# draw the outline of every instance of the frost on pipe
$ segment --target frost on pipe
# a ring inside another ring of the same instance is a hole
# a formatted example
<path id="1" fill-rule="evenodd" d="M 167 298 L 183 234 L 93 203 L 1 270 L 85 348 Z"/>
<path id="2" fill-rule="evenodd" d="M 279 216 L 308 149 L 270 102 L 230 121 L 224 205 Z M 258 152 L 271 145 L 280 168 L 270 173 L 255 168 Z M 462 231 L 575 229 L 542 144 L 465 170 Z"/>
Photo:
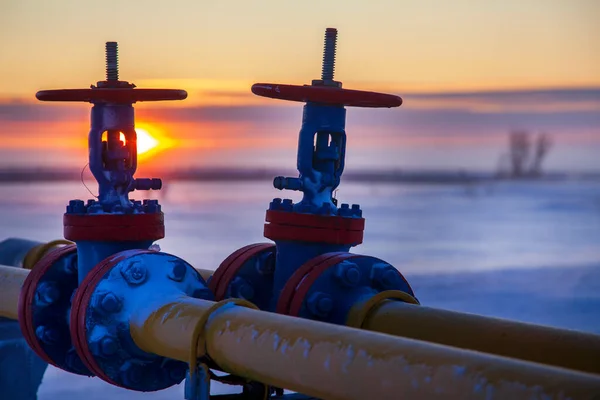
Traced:
<path id="1" fill-rule="evenodd" d="M 256 381 L 324 399 L 370 399 L 395 397 L 400 395 L 423 399 L 430 398 L 521 399 L 540 398 L 591 399 L 600 392 L 600 376 L 586 374 L 424 342 L 249 309 L 228 304 L 211 314 L 204 329 L 203 342 L 210 358 L 224 371 Z M 155 301 L 136 311 L 129 320 L 132 337 L 141 350 L 188 362 L 193 333 L 215 303 L 203 300 L 182 297 Z M 203 353 L 204 347 L 198 349 L 198 353 Z"/>

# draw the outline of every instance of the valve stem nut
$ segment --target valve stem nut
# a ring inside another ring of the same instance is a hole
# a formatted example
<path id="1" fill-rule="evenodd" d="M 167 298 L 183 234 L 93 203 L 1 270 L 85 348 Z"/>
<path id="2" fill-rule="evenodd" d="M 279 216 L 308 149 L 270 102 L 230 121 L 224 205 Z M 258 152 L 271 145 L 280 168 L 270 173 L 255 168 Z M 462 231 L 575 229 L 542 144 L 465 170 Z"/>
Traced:
<path id="1" fill-rule="evenodd" d="M 314 315 L 323 318 L 327 317 L 333 309 L 334 304 L 332 297 L 322 292 L 315 292 L 308 298 L 307 303 L 307 307 L 310 312 Z"/>
<path id="2" fill-rule="evenodd" d="M 351 287 L 355 286 L 359 283 L 361 278 L 361 274 L 360 270 L 356 264 L 346 260 L 337 265 L 335 271 L 335 277 L 345 286 Z"/>
<path id="3" fill-rule="evenodd" d="M 110 357 L 117 353 L 119 346 L 117 340 L 109 335 L 105 335 L 95 340 L 91 340 L 89 344 L 89 348 L 94 355 L 105 357 Z"/>
<path id="4" fill-rule="evenodd" d="M 85 214 L 86 212 L 85 203 L 81 200 L 71 200 L 68 205 L 67 208 L 66 212 L 69 214 Z"/>
<path id="5" fill-rule="evenodd" d="M 56 329 L 42 325 L 41 325 L 36 328 L 35 333 L 39 340 L 46 344 L 50 345 L 54 345 L 60 340 L 59 333 Z"/>
<path id="6" fill-rule="evenodd" d="M 397 282 L 399 278 L 399 274 L 397 270 L 389 264 L 385 263 L 379 263 L 372 266 L 370 277 L 373 284 L 378 287 L 382 289 L 387 290 L 395 287 Z"/>
<path id="7" fill-rule="evenodd" d="M 351 215 L 352 212 L 351 212 L 349 204 L 343 202 L 338 210 L 338 215 L 344 217 L 352 216 Z"/>
<path id="8" fill-rule="evenodd" d="M 178 261 L 172 261 L 171 263 L 172 265 L 170 270 L 168 274 L 168 278 L 172 280 L 177 282 L 181 282 L 184 278 L 186 274 L 187 269 L 186 265 Z"/>
<path id="9" fill-rule="evenodd" d="M 120 272 L 123 277 L 125 281 L 131 285 L 138 285 L 144 283 L 147 277 L 147 271 L 145 267 L 138 261 L 133 261 L 121 267 Z"/>
<path id="10" fill-rule="evenodd" d="M 49 305 L 54 303 L 58 300 L 60 296 L 60 292 L 54 283 L 48 282 L 42 282 L 38 287 L 36 293 L 36 300 L 41 304 L 45 305 Z"/>
<path id="11" fill-rule="evenodd" d="M 291 199 L 284 199 L 282 202 L 282 203 L 281 207 L 283 211 L 287 211 L 289 212 L 293 211 L 293 200 Z"/>
<path id="12" fill-rule="evenodd" d="M 145 213 L 157 213 L 161 211 L 161 207 L 158 202 L 158 200 L 144 200 L 145 207 L 144 208 Z"/>
<path id="13" fill-rule="evenodd" d="M 122 306 L 121 299 L 112 292 L 108 292 L 100 295 L 99 300 L 97 304 L 100 306 L 101 310 L 107 313 L 116 313 L 120 311 Z"/>
<path id="14" fill-rule="evenodd" d="M 250 301 L 254 298 L 255 294 L 255 290 L 253 286 L 247 280 L 243 278 L 238 276 L 231 283 L 230 289 L 232 296 L 244 299 Z"/>
<path id="15" fill-rule="evenodd" d="M 274 198 L 271 202 L 269 206 L 269 210 L 278 210 L 281 208 L 282 200 L 281 198 Z"/>
<path id="16" fill-rule="evenodd" d="M 141 383 L 143 378 L 143 374 L 141 370 L 138 366 L 128 361 L 120 368 L 120 376 L 123 383 L 127 386 L 136 386 Z"/>

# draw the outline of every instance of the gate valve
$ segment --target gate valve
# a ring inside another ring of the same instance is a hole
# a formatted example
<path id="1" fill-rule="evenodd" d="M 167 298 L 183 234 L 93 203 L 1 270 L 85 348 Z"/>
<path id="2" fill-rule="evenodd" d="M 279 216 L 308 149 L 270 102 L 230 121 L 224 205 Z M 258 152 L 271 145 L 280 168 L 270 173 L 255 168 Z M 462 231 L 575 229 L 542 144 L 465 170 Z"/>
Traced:
<path id="1" fill-rule="evenodd" d="M 137 167 L 137 137 L 134 127 L 134 116 L 133 103 L 145 101 L 182 100 L 187 97 L 186 91 L 170 89 L 137 89 L 134 84 L 119 80 L 118 65 L 118 50 L 116 42 L 106 42 L 106 80 L 97 82 L 96 86 L 92 85 L 89 89 L 69 89 L 45 90 L 37 92 L 36 96 L 39 101 L 73 102 L 92 102 L 91 128 L 88 139 L 89 157 L 89 167 L 99 186 L 98 200 L 103 212 L 133 212 L 135 206 L 128 198 L 128 193 L 134 190 L 159 190 L 162 186 L 161 179 L 137 179 L 133 177 Z M 102 138 L 106 131 L 106 141 Z"/>
<path id="2" fill-rule="evenodd" d="M 164 219 L 158 200 L 129 200 L 129 192 L 136 190 L 159 190 L 163 186 L 160 179 L 139 179 L 133 178 L 137 168 L 137 135 L 135 129 L 133 103 L 145 101 L 182 100 L 188 96 L 184 90 L 166 89 L 137 89 L 134 84 L 119 79 L 117 42 L 106 42 L 106 79 L 87 89 L 40 90 L 35 96 L 42 101 L 75 101 L 92 103 L 91 116 L 91 127 L 88 138 L 89 167 L 98 184 L 98 199 L 85 202 L 81 200 L 70 200 L 63 218 L 64 237 L 77 243 L 78 269 L 79 283 L 95 265 L 111 254 L 130 249 L 147 249 L 155 241 L 163 238 L 165 234 Z"/>
<path id="3" fill-rule="evenodd" d="M 275 188 L 302 191 L 304 195 L 302 201 L 294 206 L 294 211 L 313 212 L 320 209 L 322 213 L 330 213 L 336 216 L 337 210 L 332 193 L 339 184 L 344 167 L 346 142 L 344 106 L 379 108 L 399 107 L 402 103 L 402 99 L 394 95 L 364 91 L 344 89 L 341 83 L 334 80 L 334 74 L 337 33 L 336 28 L 326 28 L 321 79 L 312 81 L 312 85 L 287 85 L 264 83 L 257 83 L 252 86 L 252 92 L 257 95 L 277 99 L 302 102 L 306 102 L 303 115 L 302 127 L 300 132 L 297 159 L 297 168 L 300 173 L 300 177 L 275 177 L 273 184 Z"/>

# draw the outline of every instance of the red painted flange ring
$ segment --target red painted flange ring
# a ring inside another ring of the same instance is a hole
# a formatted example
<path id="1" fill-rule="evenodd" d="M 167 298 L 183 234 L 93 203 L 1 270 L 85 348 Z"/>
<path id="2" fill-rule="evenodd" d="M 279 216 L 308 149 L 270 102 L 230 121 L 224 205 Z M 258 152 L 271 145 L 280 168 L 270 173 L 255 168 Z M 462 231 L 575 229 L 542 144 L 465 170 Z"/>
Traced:
<path id="1" fill-rule="evenodd" d="M 292 101 L 305 102 L 310 102 L 335 105 L 376 108 L 386 108 L 399 107 L 402 103 L 402 99 L 398 96 L 387 94 L 366 91 L 352 90 L 329 86 L 295 85 L 284 85 L 265 83 L 257 83 L 252 86 L 251 90 L 255 95 L 272 98 Z"/>
<path id="2" fill-rule="evenodd" d="M 187 92 L 183 90 L 173 89 L 145 89 L 123 88 L 94 88 L 92 89 L 68 89 L 46 90 L 40 91 L 36 93 L 36 98 L 41 101 L 59 101 L 66 102 L 70 101 L 83 102 L 102 102 L 128 104 L 145 101 L 183 100 L 187 98 Z"/>
<path id="3" fill-rule="evenodd" d="M 294 212 L 288 212 L 273 210 L 268 210 L 266 214 L 266 223 L 264 227 L 264 236 L 275 241 L 279 240 L 313 242 L 317 242 L 331 244 L 354 245 L 362 243 L 365 220 L 362 218 L 353 218 L 337 216 L 333 216 L 306 214 Z"/>
<path id="4" fill-rule="evenodd" d="M 164 219 L 164 214 L 161 212 L 157 213 L 145 214 L 94 214 L 88 215 L 68 214 L 64 214 L 63 218 L 64 232 L 64 237 L 69 240 L 76 241 L 82 240 L 105 241 L 139 241 L 150 240 L 152 241 L 164 238 L 165 234 Z"/>
<path id="5" fill-rule="evenodd" d="M 270 223 L 264 225 L 264 236 L 272 240 L 312 242 L 345 245 L 357 245 L 363 242 L 363 231 L 340 230 L 321 228 L 316 228 L 287 225 L 282 225 Z"/>
<path id="6" fill-rule="evenodd" d="M 125 259 L 140 254 L 154 253 L 150 250 L 133 249 L 120 252 L 108 257 L 96 265 L 86 276 L 79 286 L 74 295 L 70 317 L 70 331 L 72 340 L 76 351 L 84 365 L 94 374 L 106 382 L 119 387 L 127 388 L 111 380 L 98 365 L 89 349 L 86 334 L 86 312 L 96 287 L 102 279 L 116 264 Z"/>
<path id="7" fill-rule="evenodd" d="M 50 364 L 60 368 L 44 351 L 35 333 L 33 319 L 33 313 L 32 306 L 39 281 L 52 266 L 56 262 L 61 258 L 76 252 L 76 245 L 68 245 L 63 247 L 52 250 L 43 256 L 34 266 L 26 278 L 20 293 L 18 305 L 18 318 L 21 331 L 26 341 L 30 347 L 41 359 Z"/>
<path id="8" fill-rule="evenodd" d="M 365 218 L 353 218 L 338 216 L 334 216 L 307 214 L 274 210 L 268 210 L 266 213 L 266 221 L 277 224 L 298 226 L 316 228 L 323 228 L 339 230 L 363 231 L 365 226 Z"/>
<path id="9" fill-rule="evenodd" d="M 316 265 L 309 271 L 295 288 L 287 311 L 287 315 L 294 316 L 298 316 L 303 302 L 312 285 L 321 275 L 325 271 L 331 267 L 345 260 L 360 257 L 363 255 L 348 253 L 344 253 L 328 259 Z"/>
<path id="10" fill-rule="evenodd" d="M 264 251 L 272 249 L 276 246 L 271 243 L 260 243 L 258 244 L 252 244 L 239 249 L 226 258 L 220 265 L 211 279 L 209 286 L 215 297 L 216 302 L 224 299 L 227 291 L 227 288 L 244 264 L 251 258 Z"/>
<path id="11" fill-rule="evenodd" d="M 349 259 L 361 257 L 367 257 L 363 255 L 344 252 L 325 253 L 308 261 L 295 272 L 283 288 L 276 307 L 276 312 L 282 314 L 293 316 L 298 316 L 302 305 L 306 297 L 312 286 L 322 274 L 331 267 Z M 401 273 L 398 270 L 398 274 L 410 289 L 409 284 Z"/>
<path id="12" fill-rule="evenodd" d="M 321 264 L 326 262 L 329 260 L 348 253 L 344 252 L 333 252 L 329 253 L 326 253 L 311 259 L 306 262 L 292 274 L 281 291 L 276 307 L 276 312 L 282 314 L 287 315 L 288 313 L 289 307 L 295 293 L 296 288 L 308 273 Z"/>

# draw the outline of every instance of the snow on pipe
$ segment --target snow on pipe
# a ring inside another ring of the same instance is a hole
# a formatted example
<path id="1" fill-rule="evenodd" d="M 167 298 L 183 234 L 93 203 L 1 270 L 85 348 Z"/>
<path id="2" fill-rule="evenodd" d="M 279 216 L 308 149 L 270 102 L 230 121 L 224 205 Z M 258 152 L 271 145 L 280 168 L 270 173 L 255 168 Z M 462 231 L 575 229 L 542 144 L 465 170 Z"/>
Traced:
<path id="1" fill-rule="evenodd" d="M 384 300 L 378 303 L 357 304 L 350 313 L 348 325 L 358 328 L 472 350 L 593 373 L 600 374 L 600 336 L 588 333 L 524 323 L 502 319 L 421 306 L 400 301 Z"/>
<path id="2" fill-rule="evenodd" d="M 204 300 L 180 296 L 152 303 L 133 312 L 130 319 L 130 333 L 137 346 L 144 351 L 180 361 L 193 362 L 194 358 L 206 355 L 224 371 L 256 381 L 324 399 L 356 399 L 397 397 L 401 395 L 424 399 L 447 398 L 508 398 L 512 399 L 553 398 L 590 399 L 600 392 L 600 380 L 599 376 L 425 342 L 251 309 L 231 303 L 222 305 Z"/>
<path id="3" fill-rule="evenodd" d="M 205 333 L 201 341 L 214 361 L 226 371 L 270 384 L 287 388 L 323 398 L 366 398 L 372 395 L 385 397 L 391 393 L 416 394 L 422 398 L 453 395 L 463 398 L 478 398 L 493 394 L 492 398 L 525 398 L 533 395 L 564 396 L 574 398 L 591 398 L 591 394 L 600 391 L 600 378 L 596 376 L 418 341 L 252 310 L 237 306 L 224 307 L 211 314 L 210 310 L 216 303 L 185 297 L 159 304 L 149 304 L 131 315 L 131 334 L 137 346 L 143 350 L 177 360 L 190 361 L 190 350 L 194 355 L 202 353 L 202 349 L 195 351 L 191 345 L 194 331 Z M 19 268 L 0 266 L 0 312 L 2 316 L 15 319 L 19 291 L 29 271 Z M 198 324 L 203 320 L 208 321 L 202 330 L 198 330 Z"/>

